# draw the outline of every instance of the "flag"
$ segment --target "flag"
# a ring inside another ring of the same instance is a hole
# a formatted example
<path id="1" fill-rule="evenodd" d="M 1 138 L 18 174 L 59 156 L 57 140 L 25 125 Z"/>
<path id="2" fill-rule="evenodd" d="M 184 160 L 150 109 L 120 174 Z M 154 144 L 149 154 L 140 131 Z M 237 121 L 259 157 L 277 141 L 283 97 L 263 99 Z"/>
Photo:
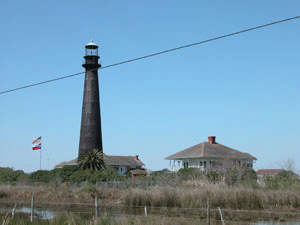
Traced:
<path id="1" fill-rule="evenodd" d="M 35 146 L 31 148 L 33 149 L 31 150 L 37 150 L 41 149 L 41 146 Z"/>
<path id="2" fill-rule="evenodd" d="M 32 141 L 32 144 L 39 143 L 41 142 L 41 136 L 37 138 Z"/>
<path id="3" fill-rule="evenodd" d="M 41 149 L 41 147 L 42 143 L 36 143 L 38 144 L 34 144 L 32 148 L 32 150 L 37 150 Z"/>

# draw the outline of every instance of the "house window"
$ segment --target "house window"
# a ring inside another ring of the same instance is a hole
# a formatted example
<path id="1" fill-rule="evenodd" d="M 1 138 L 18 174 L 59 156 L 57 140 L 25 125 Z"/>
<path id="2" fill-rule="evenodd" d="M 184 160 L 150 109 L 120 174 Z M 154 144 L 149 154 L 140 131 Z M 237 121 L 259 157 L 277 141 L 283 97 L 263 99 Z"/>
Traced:
<path id="1" fill-rule="evenodd" d="M 204 161 L 204 169 L 206 169 L 206 161 Z"/>
<path id="2" fill-rule="evenodd" d="M 200 165 L 202 168 L 203 163 L 204 162 L 200 161 Z"/>

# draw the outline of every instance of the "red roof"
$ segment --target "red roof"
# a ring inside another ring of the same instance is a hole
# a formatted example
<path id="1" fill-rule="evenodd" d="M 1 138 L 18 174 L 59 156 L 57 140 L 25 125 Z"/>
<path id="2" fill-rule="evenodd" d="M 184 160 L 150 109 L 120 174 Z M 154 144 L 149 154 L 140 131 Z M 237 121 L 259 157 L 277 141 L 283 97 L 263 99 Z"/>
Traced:
<path id="1" fill-rule="evenodd" d="M 282 171 L 282 169 L 261 169 L 256 171 L 258 177 L 259 176 L 263 177 L 270 176 L 274 176 L 278 174 L 278 173 Z"/>
<path id="2" fill-rule="evenodd" d="M 134 169 L 136 170 L 132 170 L 130 171 L 132 175 L 147 175 L 147 172 L 144 170 L 138 169 Z"/>

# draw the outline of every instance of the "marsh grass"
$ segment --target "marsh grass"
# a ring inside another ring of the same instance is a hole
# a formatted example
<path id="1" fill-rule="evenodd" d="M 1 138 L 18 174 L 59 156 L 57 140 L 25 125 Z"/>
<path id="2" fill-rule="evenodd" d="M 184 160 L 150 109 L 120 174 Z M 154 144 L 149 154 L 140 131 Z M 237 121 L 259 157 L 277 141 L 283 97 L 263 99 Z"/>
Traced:
<path id="1" fill-rule="evenodd" d="M 18 186 L 4 185 L 0 186 L 0 199 L 30 199 L 33 193 L 37 202 L 57 202 L 62 203 L 66 202 L 94 203 L 95 195 L 99 199 L 100 203 L 107 203 L 124 204 L 128 206 L 176 207 L 183 208 L 205 208 L 209 198 L 212 208 L 233 209 L 245 209 L 249 210 L 272 209 L 300 209 L 300 185 L 293 184 L 288 188 L 271 189 L 267 187 L 259 187 L 251 185 L 241 185 L 229 186 L 222 182 L 210 182 L 209 180 L 201 178 L 201 179 L 188 180 L 179 185 L 159 186 L 150 186 L 146 188 L 137 187 L 135 188 L 98 188 L 94 185 L 89 185 L 85 187 L 81 187 L 71 186 L 66 183 L 51 185 L 50 184 L 34 186 Z"/>
<path id="2" fill-rule="evenodd" d="M 89 185 L 85 187 L 81 187 L 71 186 L 66 183 L 59 184 L 54 184 L 56 185 L 47 184 L 35 186 L 22 186 L 0 185 L 0 199 L 30 199 L 34 194 L 36 201 L 42 200 L 40 201 L 47 202 L 58 201 L 62 203 L 65 202 L 93 202 L 96 195 L 100 199 L 106 199 L 118 201 L 120 198 L 124 190 L 119 189 L 115 188 L 95 188 L 95 185 Z"/>
<path id="3" fill-rule="evenodd" d="M 151 187 L 147 189 L 132 189 L 127 191 L 124 195 L 123 200 L 126 205 L 131 206 L 141 206 L 164 207 L 195 208 L 205 208 L 207 204 L 207 200 L 209 199 L 212 208 L 220 207 L 226 209 L 240 209 L 255 210 L 275 208 L 283 208 L 296 209 L 300 207 L 300 189 L 278 190 L 263 189 L 240 186 L 229 187 L 221 183 L 214 183 L 216 184 L 205 182 L 195 181 L 195 183 L 190 182 L 183 186 L 171 187 Z"/>
<path id="4" fill-rule="evenodd" d="M 104 214 L 99 218 L 88 218 L 78 215 L 72 214 L 63 214 L 57 217 L 52 220 L 35 220 L 31 223 L 29 217 L 20 216 L 14 217 L 16 218 L 11 219 L 8 214 L 0 215 L 0 224 L 5 225 L 25 225 L 29 224 L 34 225 L 38 225 L 42 224 L 47 225 L 122 225 L 128 224 L 133 225 L 158 225 L 156 224 L 169 225 L 173 224 L 180 225 L 184 225 L 188 224 L 193 225 L 200 225 L 203 223 L 199 220 L 183 218 L 154 217 L 150 216 L 149 217 L 129 216 L 115 216 L 108 214 Z"/>

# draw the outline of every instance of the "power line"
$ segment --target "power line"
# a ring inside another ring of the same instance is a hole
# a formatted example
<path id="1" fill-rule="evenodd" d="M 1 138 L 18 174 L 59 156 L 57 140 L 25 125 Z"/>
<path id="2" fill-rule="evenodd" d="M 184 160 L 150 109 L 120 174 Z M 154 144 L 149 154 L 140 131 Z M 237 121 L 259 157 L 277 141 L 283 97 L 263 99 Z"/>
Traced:
<path id="1" fill-rule="evenodd" d="M 185 45 L 170 49 L 158 52 L 143 56 L 131 59 L 116 63 L 112 64 L 99 68 L 100 69 L 104 69 L 124 64 L 144 59 L 159 55 L 178 50 L 202 44 L 220 39 L 226 38 L 232 36 L 251 31 L 259 29 L 281 23 L 293 20 L 300 18 L 300 16 L 294 16 L 296 17 L 292 17 L 285 19 L 269 23 L 246 29 L 231 33 L 220 36 L 202 41 L 193 43 L 191 44 Z M 12 89 L 0 92 L 0 94 L 4 94 L 10 92 L 18 91 L 19 90 L 28 88 L 44 84 L 64 79 L 80 75 L 80 74 L 84 74 L 86 72 L 80 72 L 78 73 L 73 74 L 65 76 L 64 76 L 41 82 Z"/>

